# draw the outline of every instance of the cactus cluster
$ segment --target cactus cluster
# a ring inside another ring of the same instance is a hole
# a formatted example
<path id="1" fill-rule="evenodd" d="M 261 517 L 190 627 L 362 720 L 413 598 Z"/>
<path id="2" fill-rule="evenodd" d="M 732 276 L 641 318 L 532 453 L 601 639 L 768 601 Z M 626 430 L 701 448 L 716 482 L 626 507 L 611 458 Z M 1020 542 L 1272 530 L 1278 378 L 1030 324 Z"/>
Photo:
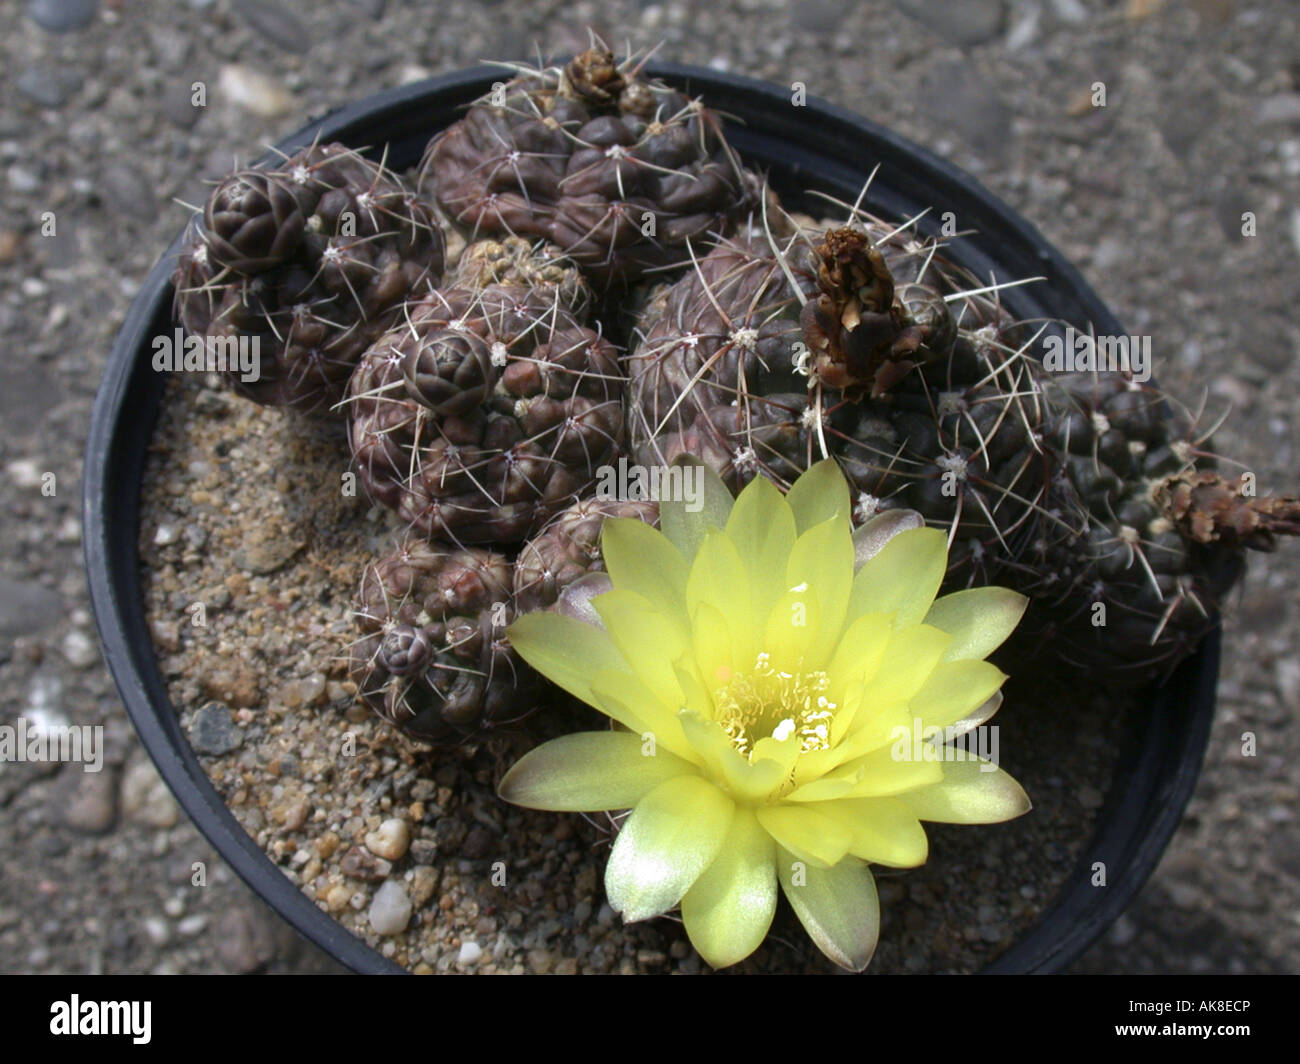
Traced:
<path id="1" fill-rule="evenodd" d="M 312 145 L 268 168 L 241 170 L 218 184 L 188 234 L 175 271 L 176 314 L 192 335 L 258 339 L 262 378 L 231 383 L 254 401 L 343 418 L 355 469 L 370 497 L 396 514 L 404 534 L 361 580 L 350 666 L 362 699 L 406 734 L 439 745 L 520 720 L 538 700 L 541 683 L 512 652 L 502 630 L 517 613 L 546 609 L 593 617 L 588 600 L 606 588 L 598 542 L 607 516 L 658 520 L 653 502 L 597 497 L 598 473 L 624 458 L 648 467 L 702 459 L 735 491 L 759 475 L 785 489 L 818 460 L 836 458 L 853 491 L 855 523 L 888 509 L 912 509 L 950 536 L 949 588 L 1001 583 L 1030 595 L 1032 646 L 1107 683 L 1129 686 L 1155 681 L 1195 646 L 1240 570 L 1244 547 L 1268 549 L 1276 535 L 1300 532 L 1300 502 L 1249 497 L 1243 484 L 1220 477 L 1196 419 L 1130 371 L 1050 373 L 1038 358 L 1053 323 L 1020 323 L 1003 307 L 999 292 L 955 266 L 940 243 L 853 207 L 835 224 L 789 214 L 728 146 L 717 114 L 597 45 L 563 66 L 519 69 L 429 142 L 413 184 L 341 144 Z"/>
<path id="2" fill-rule="evenodd" d="M 561 248 L 602 287 L 621 288 L 650 272 L 679 265 L 689 259 L 687 241 L 703 239 L 748 211 L 755 204 L 760 182 L 742 166 L 725 140 L 719 118 L 697 100 L 642 76 L 636 63 L 619 64 L 607 50 L 595 46 L 561 67 L 525 70 L 471 107 L 466 117 L 432 139 L 421 167 L 421 183 L 452 218 L 475 234 L 506 233 L 547 240 Z"/>
<path id="3" fill-rule="evenodd" d="M 665 462 L 684 454 L 699 454 L 736 489 L 758 474 L 786 485 L 817 460 L 835 456 L 856 493 L 855 520 L 888 508 L 913 509 L 950 535 L 948 585 L 954 587 L 999 584 L 1028 594 L 1034 609 L 1007 654 L 1076 669 L 1117 688 L 1158 682 L 1204 638 L 1224 595 L 1240 574 L 1243 548 L 1270 549 L 1277 533 L 1300 533 L 1300 502 L 1248 496 L 1244 484 L 1219 477 L 1203 433 L 1174 401 L 1127 369 L 1053 372 L 1040 360 L 1046 326 L 1015 322 L 991 292 L 946 259 L 938 245 L 856 209 L 841 226 L 782 219 L 721 242 L 690 273 L 651 298 L 628 355 L 631 438 L 640 461 Z"/>
<path id="4" fill-rule="evenodd" d="M 266 169 L 241 170 L 220 181 L 187 234 L 174 277 L 176 314 L 190 334 L 210 338 L 242 338 L 256 342 L 260 373 L 254 382 L 229 374 L 233 387 L 257 402 L 312 411 L 328 408 L 341 398 L 360 355 L 400 316 L 404 303 L 442 275 L 445 240 L 433 211 L 382 166 L 339 144 L 313 145 Z"/>

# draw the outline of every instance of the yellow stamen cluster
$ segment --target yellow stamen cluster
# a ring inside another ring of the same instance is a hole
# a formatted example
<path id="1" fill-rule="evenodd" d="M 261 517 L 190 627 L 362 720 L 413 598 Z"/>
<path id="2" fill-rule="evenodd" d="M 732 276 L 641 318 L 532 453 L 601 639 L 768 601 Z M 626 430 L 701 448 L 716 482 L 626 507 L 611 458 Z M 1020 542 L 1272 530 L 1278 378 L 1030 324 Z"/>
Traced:
<path id="1" fill-rule="evenodd" d="M 739 753 L 748 758 L 753 754 L 755 741 L 769 736 L 781 742 L 797 734 L 802 752 L 827 749 L 830 745 L 830 726 L 837 705 L 824 695 L 830 685 L 826 671 L 789 673 L 771 667 L 768 653 L 759 653 L 752 672 L 735 676 L 714 694 L 716 719 Z"/>

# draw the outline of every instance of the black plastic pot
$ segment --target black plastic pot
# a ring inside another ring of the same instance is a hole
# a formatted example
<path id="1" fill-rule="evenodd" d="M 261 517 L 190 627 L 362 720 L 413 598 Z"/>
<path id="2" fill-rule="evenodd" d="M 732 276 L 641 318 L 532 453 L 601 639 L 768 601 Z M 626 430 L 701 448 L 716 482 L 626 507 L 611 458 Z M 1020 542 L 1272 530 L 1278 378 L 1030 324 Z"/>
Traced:
<path id="1" fill-rule="evenodd" d="M 361 972 L 401 971 L 323 912 L 282 875 L 236 820 L 208 780 L 169 702 L 145 620 L 137 551 L 140 488 L 145 457 L 163 390 L 163 377 L 150 368 L 150 340 L 172 330 L 170 277 L 179 236 L 147 277 L 112 349 L 95 405 L 85 460 L 84 535 L 91 596 L 106 656 L 127 710 L 163 777 L 198 827 L 245 881 L 295 928 L 348 967 Z M 931 207 L 919 229 L 934 233 L 945 211 L 955 212 L 958 228 L 977 234 L 951 243 L 950 255 L 981 278 L 1004 280 L 1041 275 L 1047 281 L 1004 291 L 1004 302 L 1021 318 L 1057 318 L 1101 334 L 1127 334 L 1077 272 L 1036 230 L 955 166 L 871 123 L 816 99 L 794 108 L 787 89 L 697 68 L 658 63 L 650 72 L 705 99 L 729 118 L 728 138 L 750 165 L 765 170 L 788 204 L 826 214 L 827 203 L 808 197 L 810 188 L 853 203 L 873 167 L 880 164 L 866 204 L 882 216 L 905 219 Z M 1135 723 L 1095 834 L 1071 878 L 1036 925 L 988 968 L 991 973 L 1058 972 L 1067 966 L 1124 910 L 1155 867 L 1193 790 L 1210 732 L 1218 668 L 1217 630 L 1162 688 L 1151 692 L 1140 721 Z M 289 153 L 318 138 L 366 148 L 377 157 L 388 146 L 388 165 L 400 171 L 417 161 L 431 133 L 455 120 L 464 105 L 489 90 L 498 73 L 475 69 L 384 92 L 328 115 L 280 144 Z M 1093 862 L 1105 863 L 1107 886 L 1092 886 Z"/>

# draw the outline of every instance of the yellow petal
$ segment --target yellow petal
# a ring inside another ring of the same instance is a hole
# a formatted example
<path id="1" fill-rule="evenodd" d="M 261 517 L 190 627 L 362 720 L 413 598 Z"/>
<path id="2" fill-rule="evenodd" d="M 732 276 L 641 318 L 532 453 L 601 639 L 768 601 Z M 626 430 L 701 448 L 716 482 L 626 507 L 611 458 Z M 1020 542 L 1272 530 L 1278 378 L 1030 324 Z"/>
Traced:
<path id="1" fill-rule="evenodd" d="M 741 492 L 727 521 L 726 532 L 735 545 L 748 574 L 754 617 L 766 617 L 776 600 L 787 588 L 783 581 L 787 559 L 796 537 L 794 516 L 785 498 L 769 480 L 760 476 L 751 481 Z"/>
<path id="2" fill-rule="evenodd" d="M 757 651 L 755 626 L 749 592 L 748 575 L 735 545 L 723 531 L 711 530 L 705 535 L 690 569 L 685 591 L 687 611 L 694 623 L 699 605 L 706 603 L 716 609 L 728 622 L 731 640 L 737 661 L 750 666 Z"/>
<path id="3" fill-rule="evenodd" d="M 639 593 L 667 619 L 683 627 L 686 618 L 684 593 L 689 566 L 681 554 L 663 534 L 645 522 L 630 518 L 608 518 L 601 527 L 602 556 L 609 576 L 616 588 Z"/>
<path id="4" fill-rule="evenodd" d="M 894 745 L 880 747 L 840 767 L 832 774 L 798 787 L 786 797 L 790 801 L 825 801 L 837 798 L 878 797 L 895 795 L 940 781 L 943 775 L 936 759 L 929 761 L 912 757 L 912 747 L 902 751 L 906 756 L 900 757 Z"/>
<path id="5" fill-rule="evenodd" d="M 917 814 L 898 797 L 844 799 L 820 804 L 815 807 L 851 834 L 848 852 L 857 858 L 891 867 L 915 867 L 924 863 L 928 855 L 928 841 Z"/>
<path id="6" fill-rule="evenodd" d="M 963 590 L 936 599 L 926 616 L 925 623 L 950 633 L 954 639 L 945 656 L 945 660 L 982 659 L 1002 644 L 1019 622 L 1029 602 L 1026 597 L 1008 589 L 990 586 Z"/>
<path id="7" fill-rule="evenodd" d="M 679 716 L 681 728 L 710 775 L 740 801 L 764 801 L 782 785 L 789 772 L 787 765 L 771 758 L 760 758 L 752 762 L 739 753 L 720 725 L 689 711 L 683 711 Z"/>
<path id="8" fill-rule="evenodd" d="M 724 529 L 735 499 L 713 469 L 696 457 L 683 455 L 674 460 L 673 467 L 681 467 L 684 487 L 689 487 L 690 491 L 672 492 L 673 497 L 660 501 L 660 525 L 663 532 L 688 562 L 692 561 L 707 531 L 712 528 Z"/>
<path id="9" fill-rule="evenodd" d="M 591 692 L 590 678 L 598 670 L 609 669 L 621 672 L 630 672 L 629 666 L 606 631 L 561 615 L 544 612 L 532 612 L 519 617 L 508 628 L 506 634 L 512 646 L 526 662 L 554 683 L 583 701 L 601 708 Z"/>
<path id="10" fill-rule="evenodd" d="M 858 571 L 853 583 L 848 615 L 855 618 L 869 612 L 892 612 L 896 614 L 896 626 L 900 628 L 919 623 L 930 609 L 945 573 L 947 561 L 947 543 L 945 535 L 939 529 L 921 528 L 899 532 Z"/>
<path id="11" fill-rule="evenodd" d="M 737 807 L 727 836 L 718 855 L 682 899 L 682 919 L 692 944 L 706 962 L 716 969 L 741 961 L 759 947 L 768 931 L 775 911 L 777 888 L 775 864 L 775 846 L 770 835 L 763 830 L 750 810 Z"/>
<path id="12" fill-rule="evenodd" d="M 915 816 L 923 820 L 947 823 L 973 824 L 1002 822 L 1021 815 L 1032 808 L 1029 798 L 1019 783 L 1009 774 L 987 761 L 977 760 L 942 762 L 943 782 L 901 795 L 899 800 L 905 803 Z"/>
<path id="13" fill-rule="evenodd" d="M 879 930 L 879 904 L 873 877 L 864 863 L 848 858 L 832 868 L 823 870 L 808 866 L 793 855 L 777 849 L 777 872 L 783 891 L 808 934 L 826 956 L 841 967 L 854 971 L 862 971 L 869 963 L 877 943 Z"/>
<path id="14" fill-rule="evenodd" d="M 851 773 L 843 775 L 824 775 L 807 783 L 801 784 L 785 796 L 785 800 L 793 802 L 819 802 L 847 796 L 856 782 L 856 775 Z"/>
<path id="15" fill-rule="evenodd" d="M 827 651 L 821 624 L 822 618 L 820 600 L 807 584 L 786 591 L 777 601 L 769 614 L 764 628 L 761 645 L 768 655 L 771 667 L 777 670 L 791 673 L 804 671 L 812 661 L 820 661 Z"/>
<path id="16" fill-rule="evenodd" d="M 587 812 L 631 808 L 663 781 L 684 774 L 696 774 L 696 767 L 662 749 L 647 757 L 647 747 L 638 736 L 628 732 L 579 732 L 551 740 L 525 754 L 505 775 L 498 790 L 502 799 L 528 808 Z"/>
<path id="17" fill-rule="evenodd" d="M 780 741 L 770 736 L 761 738 L 755 742 L 750 760 L 756 764 L 767 761 L 776 763 L 783 778 L 788 777 L 801 756 L 800 749 L 800 741 L 797 736 L 792 736 Z"/>
<path id="18" fill-rule="evenodd" d="M 813 465 L 797 479 L 785 497 L 795 519 L 797 532 L 802 533 L 837 515 L 849 519 L 851 515 L 851 505 L 848 484 L 834 459 L 825 459 Z"/>
<path id="19" fill-rule="evenodd" d="M 728 684 L 734 676 L 737 669 L 752 664 L 752 654 L 742 657 L 735 652 L 731 632 L 731 627 L 725 615 L 711 603 L 703 602 L 696 606 L 692 619 L 692 632 L 694 659 L 702 683 L 708 690 L 715 690 Z"/>
<path id="20" fill-rule="evenodd" d="M 705 684 L 693 654 L 687 653 L 677 659 L 674 663 L 675 677 L 683 695 L 677 707 L 678 711 L 685 709 L 696 713 L 705 719 L 714 719 L 715 713 L 713 691 Z"/>
<path id="21" fill-rule="evenodd" d="M 853 547 L 848 516 L 837 516 L 817 525 L 800 535 L 793 546 L 786 568 L 786 587 L 808 586 L 817 597 L 820 605 L 821 659 L 825 659 L 834 648 L 842 631 L 852 583 Z M 823 662 L 810 659 L 804 667 L 817 669 Z"/>
<path id="22" fill-rule="evenodd" d="M 952 724 L 945 727 L 949 740 L 968 733 L 981 726 L 994 716 L 1000 708 L 1003 701 L 1003 694 L 999 690 L 974 710 Z"/>
<path id="23" fill-rule="evenodd" d="M 939 664 L 953 638 L 946 633 L 926 625 L 916 625 L 902 632 L 897 631 L 888 646 L 884 661 L 874 677 L 864 689 L 865 696 L 877 703 L 886 705 L 908 700 L 915 696 Z"/>
<path id="24" fill-rule="evenodd" d="M 591 687 L 603 711 L 645 741 L 648 736 L 655 744 L 687 760 L 698 763 L 698 759 L 682 731 L 677 715 L 680 706 L 676 703 L 665 704 L 643 683 L 633 675 L 601 669 L 591 678 Z"/>
<path id="25" fill-rule="evenodd" d="M 910 701 L 911 710 L 924 726 L 946 727 L 960 720 L 983 705 L 1001 686 L 1007 676 L 989 662 L 976 660 L 943 662 L 936 667 Z"/>
<path id="26" fill-rule="evenodd" d="M 605 625 L 611 639 L 628 665 L 664 705 L 679 706 L 682 694 L 675 678 L 674 662 L 691 649 L 685 641 L 685 633 L 671 624 L 663 623 L 662 616 L 647 599 L 637 593 L 615 589 L 593 600 L 593 604 Z"/>
<path id="27" fill-rule="evenodd" d="M 893 615 L 885 613 L 868 613 L 859 617 L 851 623 L 839 641 L 827 670 L 832 693 L 840 694 L 870 684 L 885 659 L 887 647 L 893 633 Z"/>
<path id="28" fill-rule="evenodd" d="M 779 845 L 800 859 L 818 867 L 831 867 L 845 856 L 852 841 L 852 832 L 840 822 L 828 816 L 818 807 L 810 805 L 765 805 L 756 807 L 755 812 L 760 824 L 769 832 Z"/>
<path id="29" fill-rule="evenodd" d="M 637 804 L 615 841 L 606 870 L 605 883 L 609 904 L 629 923 L 659 915 L 675 906 L 720 852 L 734 814 L 734 803 L 716 787 L 697 776 L 681 775 L 661 783 Z"/>

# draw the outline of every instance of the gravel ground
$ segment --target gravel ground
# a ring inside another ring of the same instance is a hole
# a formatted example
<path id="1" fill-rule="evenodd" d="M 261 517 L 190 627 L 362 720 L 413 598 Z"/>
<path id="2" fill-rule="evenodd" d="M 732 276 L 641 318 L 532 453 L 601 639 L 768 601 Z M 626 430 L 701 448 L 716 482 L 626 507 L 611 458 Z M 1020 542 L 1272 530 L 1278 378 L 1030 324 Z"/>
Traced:
<path id="1" fill-rule="evenodd" d="M 174 201 L 200 202 L 204 181 L 329 108 L 394 83 L 459 67 L 472 59 L 581 47 L 587 23 L 638 48 L 663 42 L 663 56 L 792 83 L 899 130 L 973 172 L 1076 261 L 1133 332 L 1151 334 L 1160 383 L 1191 402 L 1235 409 L 1216 445 L 1256 473 L 1263 491 L 1294 489 L 1300 401 L 1295 275 L 1300 244 L 1300 66 L 1294 49 L 1300 13 L 1285 0 L 1121 0 L 975 0 L 959 5 L 911 0 L 686 3 L 442 4 L 372 0 L 330 3 L 35 1 L 6 5 L 0 16 L 0 173 L 7 207 L 0 219 L 0 332 L 10 340 L 0 374 L 3 560 L 0 564 L 0 703 L 5 721 L 20 715 L 106 727 L 105 772 L 18 763 L 0 767 L 0 968 L 10 971 L 326 971 L 332 966 L 253 900 L 181 815 L 146 764 L 99 658 L 80 567 L 80 452 L 101 365 L 135 288 L 187 215 Z M 1162 866 L 1129 914 L 1076 965 L 1079 972 L 1294 971 L 1300 968 L 1300 830 L 1296 817 L 1300 731 L 1285 726 L 1300 706 L 1299 550 L 1258 558 L 1230 614 L 1217 722 L 1200 787 Z M 191 107 L 194 80 L 208 88 L 207 107 Z M 206 888 L 191 887 L 193 862 L 205 862 Z M 1242 757 L 1242 733 L 1255 733 L 1257 756 Z M 1097 81 L 1106 85 L 1106 107 L 1089 105 Z M 1242 213 L 1251 212 L 1255 235 L 1243 235 Z"/>

